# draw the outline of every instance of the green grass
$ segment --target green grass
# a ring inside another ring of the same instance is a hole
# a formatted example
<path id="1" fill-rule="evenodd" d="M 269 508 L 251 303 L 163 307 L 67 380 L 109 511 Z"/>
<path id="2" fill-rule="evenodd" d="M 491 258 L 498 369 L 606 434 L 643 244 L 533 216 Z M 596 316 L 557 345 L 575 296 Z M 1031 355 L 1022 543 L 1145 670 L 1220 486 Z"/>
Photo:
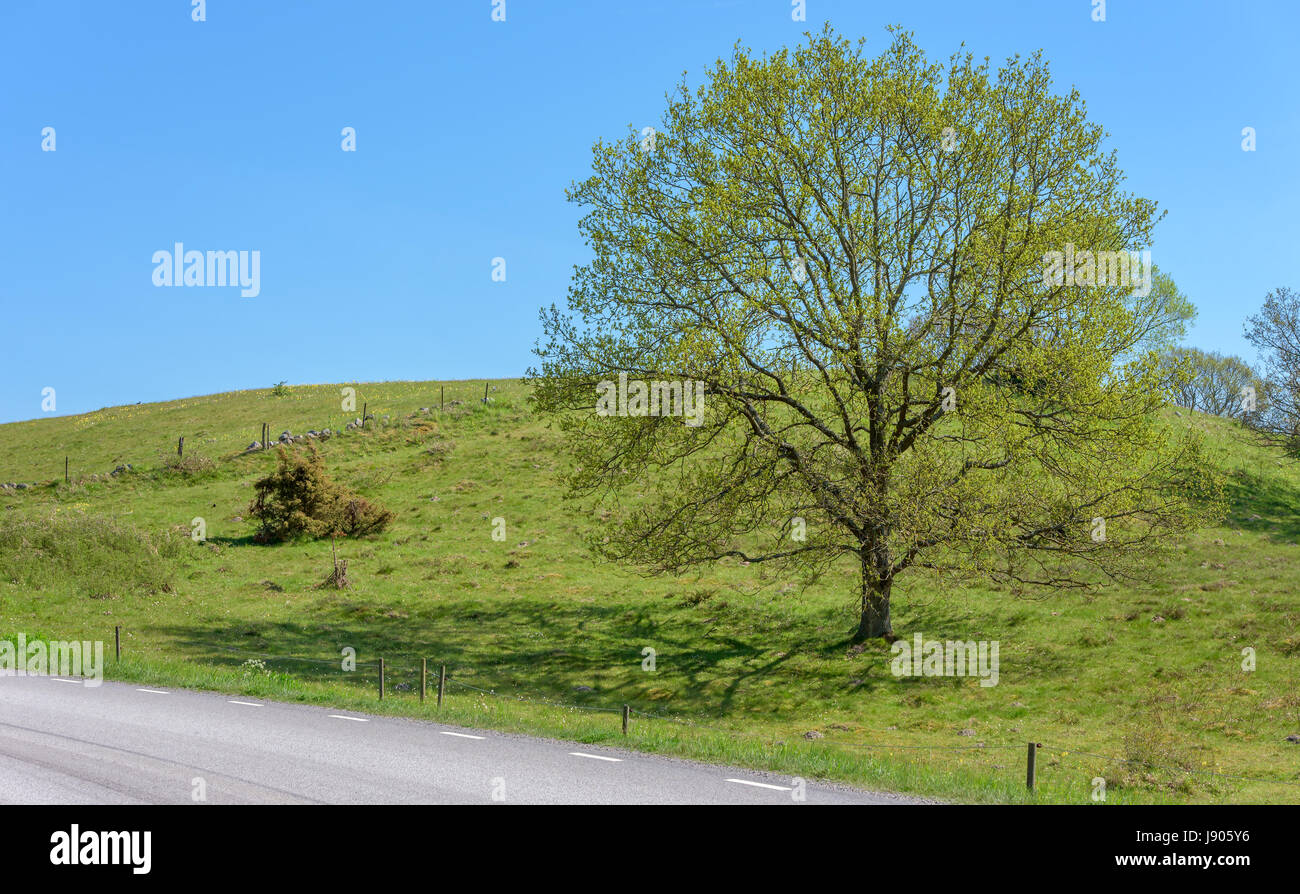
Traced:
<path id="1" fill-rule="evenodd" d="M 483 382 L 357 384 L 358 412 L 342 412 L 339 386 L 293 386 L 284 397 L 263 389 L 0 426 L 0 481 L 42 482 L 37 488 L 0 492 L 0 633 L 109 640 L 121 624 L 126 658 L 109 676 L 432 718 L 438 710 L 415 696 L 420 658 L 447 665 L 454 682 L 440 717 L 450 722 L 607 743 L 958 800 L 1024 801 L 1025 741 L 1045 744 L 1039 756 L 1039 801 L 1091 803 L 1093 777 L 1108 779 L 1107 802 L 1300 802 L 1300 748 L 1284 738 L 1300 731 L 1300 470 L 1248 441 L 1234 424 L 1201 416 L 1171 417 L 1172 424 L 1203 428 L 1229 484 L 1230 514 L 1221 525 L 1177 545 L 1150 568 L 1153 584 L 1091 593 L 1021 597 L 998 587 L 958 587 L 919 576 L 899 580 L 894 625 L 902 635 L 1001 642 L 1000 685 L 982 689 L 972 678 L 894 678 L 883 645 L 851 645 L 855 585 L 849 567 L 806 590 L 766 569 L 731 562 L 678 578 L 649 578 L 595 561 L 582 544 L 581 534 L 600 523 L 561 501 L 559 436 L 529 412 L 524 385 L 500 380 L 482 405 Z M 253 481 L 274 467 L 273 451 L 242 454 L 265 420 L 273 430 L 338 429 L 359 413 L 364 400 L 377 419 L 372 431 L 347 432 L 320 445 L 333 476 L 398 513 L 384 536 L 339 542 L 354 586 L 342 591 L 317 588 L 330 570 L 330 543 L 257 546 L 245 518 Z M 382 706 L 376 698 L 375 661 L 385 657 L 390 688 Z M 622 703 L 662 719 L 637 715 L 624 741 L 616 711 Z M 344 673 L 340 651 L 350 646 L 358 655 L 357 671 Z M 203 545 L 187 539 L 193 518 L 206 522 Z M 1241 670 L 1241 649 L 1255 648 L 1258 669 Z M 507 540 L 493 541 L 492 518 L 505 518 Z M 655 672 L 641 670 L 644 647 L 657 652 Z M 438 412 L 439 386 L 461 404 Z M 187 463 L 175 464 L 176 437 L 185 436 Z M 243 665 L 253 655 L 264 658 L 268 673 Z M 1210 774 L 1281 781 L 1249 782 Z"/>

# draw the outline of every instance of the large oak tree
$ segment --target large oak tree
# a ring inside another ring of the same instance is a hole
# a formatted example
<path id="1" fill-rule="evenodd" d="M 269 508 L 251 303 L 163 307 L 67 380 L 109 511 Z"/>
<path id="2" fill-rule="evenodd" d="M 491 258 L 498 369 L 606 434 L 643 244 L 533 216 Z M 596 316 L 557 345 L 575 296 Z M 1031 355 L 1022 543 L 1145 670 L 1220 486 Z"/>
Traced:
<path id="1" fill-rule="evenodd" d="M 1143 554 L 1200 519 L 1211 486 L 1195 441 L 1160 421 L 1170 383 L 1155 350 L 1145 348 L 1163 305 L 1126 285 L 1050 284 L 1043 275 L 1048 251 L 1132 251 L 1149 246 L 1156 205 L 1121 191 L 1122 175 L 1076 92 L 1057 95 L 1041 57 L 1014 58 L 995 71 L 965 54 L 934 65 L 903 32 L 875 59 L 828 29 L 795 48 L 760 57 L 740 47 L 709 70 L 701 86 L 669 95 L 661 126 L 595 145 L 592 175 L 569 190 L 593 257 L 575 270 L 567 307 L 546 310 L 534 399 L 562 426 L 574 458 L 570 489 L 608 518 L 592 539 L 600 554 L 658 573 L 728 558 L 777 563 L 812 577 L 848 561 L 861 581 L 854 598 L 858 639 L 893 636 L 890 608 L 897 578 L 913 570 L 1048 586 L 1080 586 L 1131 572 Z M 622 374 L 633 380 L 700 381 L 706 392 L 701 426 L 673 416 L 611 416 L 595 412 L 598 385 Z"/>

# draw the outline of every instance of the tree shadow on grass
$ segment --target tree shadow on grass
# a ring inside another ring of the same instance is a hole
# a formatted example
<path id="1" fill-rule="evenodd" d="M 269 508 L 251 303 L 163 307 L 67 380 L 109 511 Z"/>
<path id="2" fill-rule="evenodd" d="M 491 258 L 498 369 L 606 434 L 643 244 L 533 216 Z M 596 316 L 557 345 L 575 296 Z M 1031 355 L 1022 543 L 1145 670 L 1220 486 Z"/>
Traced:
<path id="1" fill-rule="evenodd" d="M 1300 488 L 1275 478 L 1240 470 L 1226 478 L 1224 490 L 1229 510 L 1228 520 L 1243 530 L 1266 537 L 1271 541 L 1292 544 L 1300 540 L 1300 513 L 1296 512 L 1300 504 Z"/>
<path id="2" fill-rule="evenodd" d="M 236 537 L 228 536 L 210 536 L 205 538 L 205 542 L 216 544 L 222 546 L 232 547 L 253 546 L 259 546 L 253 534 Z"/>
<path id="3" fill-rule="evenodd" d="M 699 624 L 667 610 L 660 618 L 644 607 L 624 604 L 561 607 L 531 599 L 467 607 L 446 601 L 422 605 L 409 617 L 387 617 L 388 603 L 363 601 L 344 591 L 323 601 L 319 621 L 247 621 L 156 626 L 151 631 L 176 643 L 181 653 L 205 664 L 235 668 L 252 658 L 263 660 L 269 670 L 288 673 L 305 681 L 350 685 L 377 690 L 378 659 L 384 657 L 387 685 L 418 688 L 421 658 L 427 658 L 431 680 L 444 663 L 450 680 L 510 696 L 540 698 L 581 707 L 618 709 L 624 702 L 646 712 L 721 718 L 754 705 L 742 690 L 772 677 L 781 676 L 771 691 L 788 696 L 805 685 L 817 691 L 832 682 L 842 689 L 843 669 L 830 670 L 819 663 L 792 682 L 782 671 L 792 659 L 827 647 L 823 636 L 770 628 L 750 635 L 699 634 Z M 343 648 L 355 649 L 356 671 L 343 671 Z M 655 649 L 656 671 L 642 670 L 646 646 Z"/>
<path id="4" fill-rule="evenodd" d="M 176 643 L 180 654 L 205 664 L 235 669 L 249 659 L 263 660 L 267 668 L 309 682 L 354 686 L 359 691 L 378 691 L 378 658 L 385 658 L 386 686 L 404 694 L 419 689 L 421 659 L 427 659 L 431 681 L 444 663 L 453 689 L 460 685 L 587 708 L 617 710 L 624 702 L 641 711 L 706 721 L 747 716 L 758 710 L 770 718 L 802 716 L 810 706 L 820 711 L 897 691 L 900 681 L 891 672 L 892 651 L 883 641 L 852 647 L 850 618 L 831 608 L 777 618 L 743 612 L 716 620 L 693 608 L 664 606 L 661 611 L 640 601 L 571 605 L 537 597 L 467 603 L 454 598 L 412 602 L 372 599 L 348 590 L 314 591 L 296 619 L 275 621 L 215 619 L 153 627 L 152 633 Z M 999 614 L 974 613 L 960 600 L 940 599 L 900 606 L 898 633 L 909 640 L 916 631 L 928 639 L 997 639 L 1015 624 Z M 1047 674 L 1068 673 L 1068 662 L 1052 649 L 1029 649 L 1021 672 Z M 356 670 L 343 671 L 343 649 L 355 650 Z M 654 649 L 655 670 L 642 669 L 647 647 Z M 951 686 L 950 679 L 925 679 L 924 686 Z"/>

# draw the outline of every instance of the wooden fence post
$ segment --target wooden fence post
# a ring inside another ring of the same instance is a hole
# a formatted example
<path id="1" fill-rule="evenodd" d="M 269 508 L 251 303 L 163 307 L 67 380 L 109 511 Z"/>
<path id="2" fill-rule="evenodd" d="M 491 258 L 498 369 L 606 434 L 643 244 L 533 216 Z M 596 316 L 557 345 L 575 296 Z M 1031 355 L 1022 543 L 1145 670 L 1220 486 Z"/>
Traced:
<path id="1" fill-rule="evenodd" d="M 120 661 L 120 625 L 115 626 L 115 660 Z"/>
<path id="2" fill-rule="evenodd" d="M 65 454 L 65 483 L 69 483 L 69 459 Z"/>
<path id="3" fill-rule="evenodd" d="M 1035 787 L 1035 776 L 1036 754 L 1037 744 L 1030 741 L 1027 745 L 1027 768 L 1026 783 L 1028 791 L 1033 791 Z"/>
<path id="4" fill-rule="evenodd" d="M 379 697 L 381 701 L 384 697 L 385 681 L 385 663 L 382 657 L 379 660 Z"/>
<path id="5" fill-rule="evenodd" d="M 422 658 L 420 688 L 420 700 L 423 705 L 426 696 L 427 678 L 427 658 Z"/>
<path id="6" fill-rule="evenodd" d="M 622 732 L 624 736 L 628 735 L 630 716 L 630 706 L 625 703 L 622 707 Z"/>
<path id="7" fill-rule="evenodd" d="M 440 666 L 440 675 L 439 679 L 437 703 L 439 708 L 441 708 L 443 703 L 445 690 L 446 676 L 446 666 L 444 664 Z"/>
<path id="8" fill-rule="evenodd" d="M 178 457 L 183 457 L 183 449 L 184 437 L 181 435 L 178 439 Z"/>
<path id="9" fill-rule="evenodd" d="M 440 386 L 440 412 L 444 411 L 445 403 L 445 386 Z"/>

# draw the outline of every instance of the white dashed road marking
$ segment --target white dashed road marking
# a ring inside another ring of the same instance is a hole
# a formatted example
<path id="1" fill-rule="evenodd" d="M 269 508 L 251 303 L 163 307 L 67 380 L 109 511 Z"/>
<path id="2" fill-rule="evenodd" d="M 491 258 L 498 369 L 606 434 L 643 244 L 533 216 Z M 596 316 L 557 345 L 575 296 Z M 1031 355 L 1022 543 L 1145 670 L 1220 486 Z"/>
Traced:
<path id="1" fill-rule="evenodd" d="M 735 778 L 726 778 L 725 782 L 779 791 L 793 791 L 790 787 Z M 568 752 L 572 756 L 609 762 L 623 762 L 622 758 L 611 757 L 583 752 Z M 439 731 L 444 735 L 475 740 L 484 740 L 483 736 L 447 731 Z M 368 718 L 334 714 L 327 715 L 332 718 L 357 722 L 369 722 Z M 228 699 L 228 703 L 252 707 L 264 707 L 264 704 Z M 137 687 L 136 691 L 157 694 L 170 694 L 165 691 Z M 51 677 L 58 682 L 69 683 L 81 685 L 83 681 Z"/>
<path id="2" fill-rule="evenodd" d="M 790 787 L 776 785 L 740 779 L 729 778 L 724 781 L 733 783 L 775 790 L 782 791 L 793 791 Z"/>

